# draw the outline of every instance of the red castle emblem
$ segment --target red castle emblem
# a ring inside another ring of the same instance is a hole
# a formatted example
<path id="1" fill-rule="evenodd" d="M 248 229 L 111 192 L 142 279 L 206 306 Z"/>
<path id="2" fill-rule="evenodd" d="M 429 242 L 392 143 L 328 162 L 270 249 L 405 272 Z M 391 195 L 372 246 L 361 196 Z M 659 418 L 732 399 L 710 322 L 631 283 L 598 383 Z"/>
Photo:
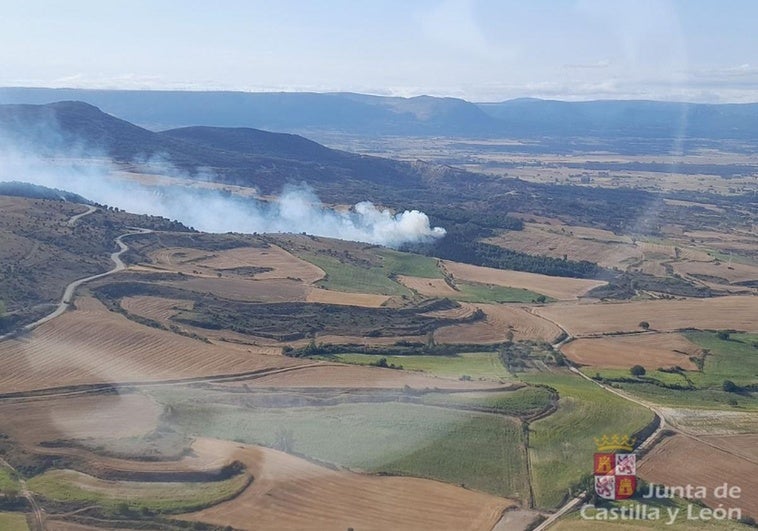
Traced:
<path id="1" fill-rule="evenodd" d="M 603 437 L 595 440 L 599 452 L 594 454 L 594 465 L 593 469 L 595 492 L 601 499 L 616 500 L 622 500 L 632 497 L 636 491 L 636 455 L 632 453 L 635 440 L 625 436 L 614 435 L 610 437 L 603 435 Z"/>

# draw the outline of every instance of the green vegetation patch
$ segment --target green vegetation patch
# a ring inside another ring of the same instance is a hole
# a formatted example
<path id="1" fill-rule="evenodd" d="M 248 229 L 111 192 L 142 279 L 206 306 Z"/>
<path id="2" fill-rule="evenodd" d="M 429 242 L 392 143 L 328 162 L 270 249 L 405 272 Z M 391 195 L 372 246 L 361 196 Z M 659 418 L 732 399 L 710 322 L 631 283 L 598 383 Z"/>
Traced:
<path id="1" fill-rule="evenodd" d="M 232 498 L 237 495 L 249 485 L 251 478 L 248 474 L 240 474 L 228 480 L 213 482 L 142 482 L 102 480 L 73 470 L 51 470 L 28 480 L 28 486 L 30 490 L 45 498 L 56 502 L 83 505 L 95 504 L 103 506 L 107 510 L 122 512 L 126 509 L 130 511 L 147 511 L 161 513 L 180 513 L 202 509 Z"/>
<path id="2" fill-rule="evenodd" d="M 347 404 L 325 407 L 251 408 L 211 403 L 168 393 L 161 399 L 171 404 L 172 414 L 169 421 L 173 428 L 197 436 L 208 436 L 277 448 L 358 470 L 425 477 L 468 486 L 504 496 L 516 496 L 525 493 L 527 477 L 521 427 L 517 420 L 499 415 L 455 410 L 396 402 Z"/>
<path id="3" fill-rule="evenodd" d="M 605 378 L 612 385 L 641 398 L 661 405 L 710 409 L 731 409 L 756 412 L 758 405 L 758 334 L 715 332 L 698 332 L 686 333 L 688 338 L 706 351 L 702 371 L 683 371 L 679 373 L 669 373 L 658 370 L 648 372 L 643 378 L 632 377 L 628 371 L 586 369 L 587 376 Z"/>
<path id="4" fill-rule="evenodd" d="M 454 297 L 456 300 L 468 302 L 493 303 L 518 302 L 549 302 L 554 300 L 544 295 L 522 288 L 515 288 L 472 282 L 460 281 L 456 281 L 456 286 L 461 293 Z"/>
<path id="5" fill-rule="evenodd" d="M 20 513 L 0 512 L 0 529 L 7 531 L 29 531 L 26 518 L 24 514 Z"/>
<path id="6" fill-rule="evenodd" d="M 653 420 L 653 413 L 646 409 L 612 394 L 593 383 L 570 372 L 523 373 L 521 377 L 527 383 L 544 384 L 556 389 L 560 396 L 558 410 L 551 415 L 530 424 L 529 444 L 532 472 L 532 482 L 536 505 L 541 508 L 555 508 L 566 498 L 569 489 L 577 484 L 578 479 L 592 472 L 592 457 L 596 450 L 594 438 L 607 434 L 632 434 L 643 428 Z"/>
<path id="7" fill-rule="evenodd" d="M 526 386 L 515 390 L 503 392 L 477 392 L 455 393 L 431 393 L 425 394 L 420 397 L 421 402 L 425 404 L 453 407 L 466 407 L 489 408 L 497 411 L 502 414 L 523 417 L 533 415 L 547 411 L 551 406 L 555 398 L 555 393 L 544 387 Z"/>
<path id="8" fill-rule="evenodd" d="M 4 467 L 0 467 L 0 493 L 14 492 L 18 492 L 20 487 L 17 479 L 14 473 L 10 470 Z"/>
<path id="9" fill-rule="evenodd" d="M 402 275 L 429 278 L 443 278 L 443 275 L 438 266 L 438 260 L 434 258 L 410 253 L 400 252 L 388 249 L 383 249 L 377 252 L 382 258 L 382 269 L 386 275 Z"/>
<path id="10" fill-rule="evenodd" d="M 406 370 L 423 371 L 437 376 L 459 378 L 466 376 L 476 379 L 508 380 L 513 378 L 500 361 L 498 353 L 494 352 L 478 352 L 476 353 L 464 353 L 446 356 L 414 355 L 385 356 L 366 354 L 339 354 L 334 356 L 333 360 L 352 364 L 369 365 L 375 364 L 380 358 L 386 358 L 388 364 L 393 364 Z"/>
<path id="11" fill-rule="evenodd" d="M 338 291 L 358 293 L 370 293 L 394 296 L 410 296 L 412 292 L 400 284 L 390 279 L 383 268 L 368 264 L 353 263 L 346 260 L 342 261 L 335 257 L 322 254 L 299 252 L 298 256 L 326 271 L 326 277 L 317 283 L 322 288 Z"/>

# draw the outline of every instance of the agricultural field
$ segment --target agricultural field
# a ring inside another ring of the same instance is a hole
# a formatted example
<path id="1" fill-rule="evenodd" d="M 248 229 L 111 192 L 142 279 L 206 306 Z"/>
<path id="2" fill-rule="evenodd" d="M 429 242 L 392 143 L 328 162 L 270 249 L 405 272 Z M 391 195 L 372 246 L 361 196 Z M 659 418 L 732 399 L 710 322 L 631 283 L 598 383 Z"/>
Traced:
<path id="1" fill-rule="evenodd" d="M 535 313 L 559 324 L 575 337 L 602 334 L 641 331 L 639 324 L 644 321 L 648 322 L 651 330 L 660 332 L 667 331 L 675 331 L 694 328 L 708 330 L 731 329 L 743 331 L 758 331 L 758 297 L 750 296 L 727 296 L 705 299 L 665 300 L 654 300 L 592 304 L 558 303 L 536 308 Z"/>
<path id="2" fill-rule="evenodd" d="M 638 467 L 639 476 L 649 482 L 667 485 L 701 485 L 707 487 L 707 496 L 702 500 L 712 508 L 721 504 L 726 508 L 740 508 L 744 516 L 758 517 L 758 482 L 755 463 L 737 455 L 720 449 L 684 435 L 675 435 L 665 439 L 655 446 Z M 713 489 L 724 483 L 742 488 L 739 499 L 714 497 Z"/>
<path id="3" fill-rule="evenodd" d="M 518 271 L 509 271 L 448 261 L 442 261 L 444 269 L 456 281 L 460 280 L 484 284 L 515 288 L 520 288 L 542 294 L 557 300 L 570 300 L 577 299 L 596 287 L 606 285 L 605 281 L 555 277 Z"/>
<path id="4" fill-rule="evenodd" d="M 528 489 L 524 444 L 520 423 L 511 417 L 393 402 L 342 404 L 321 407 L 253 408 L 214 402 L 211 394 L 201 403 L 192 399 L 192 395 L 173 395 L 165 392 L 158 399 L 164 404 L 170 404 L 173 412 L 168 424 L 173 430 L 193 436 L 210 437 L 272 447 L 283 447 L 325 462 L 347 467 L 351 470 L 435 479 L 506 497 L 524 497 Z"/>
<path id="5" fill-rule="evenodd" d="M 271 449 L 215 440 L 215 453 L 226 453 L 243 462 L 255 477 L 254 483 L 235 499 L 198 512 L 182 516 L 185 520 L 207 522 L 221 526 L 228 525 L 243 529 L 250 527 L 250 514 L 255 514 L 255 528 L 263 530 L 292 529 L 377 529 L 418 530 L 457 529 L 465 530 L 491 529 L 505 509 L 517 505 L 514 501 L 435 481 L 414 478 L 365 475 L 323 467 L 301 458 Z"/>
<path id="6" fill-rule="evenodd" d="M 0 393 L 17 392 L 43 388 L 115 382 L 131 382 L 189 378 L 256 371 L 301 365 L 298 360 L 277 356 L 269 356 L 265 350 L 257 353 L 251 345 L 246 353 L 220 347 L 165 331 L 140 325 L 106 309 L 99 301 L 89 298 L 80 298 L 77 302 L 77 310 L 46 323 L 26 336 L 8 341 L 3 345 L 6 370 L 0 378 Z"/>
<path id="7" fill-rule="evenodd" d="M 755 344 L 758 339 L 757 334 L 729 334 L 727 338 L 721 339 L 717 332 L 686 332 L 686 341 L 703 353 L 689 360 L 698 360 L 703 369 L 677 364 L 687 371 L 668 372 L 650 371 L 636 381 L 630 381 L 629 371 L 603 369 L 601 365 L 584 367 L 584 372 L 590 376 L 597 374 L 606 379 L 630 393 L 653 403 L 672 406 L 687 407 L 739 409 L 749 411 L 758 410 L 758 399 L 750 387 L 741 388 L 755 384 L 758 373 Z M 603 341 L 608 344 L 608 353 L 619 352 L 617 339 L 631 339 L 631 335 L 618 337 L 577 341 L 588 342 Z M 658 367 L 654 356 L 649 361 L 647 367 Z M 726 389 L 724 384 L 728 381 L 734 385 L 734 389 Z M 563 348 L 570 357 L 568 350 L 572 343 Z M 666 359 L 662 354 L 658 361 Z M 653 338 L 662 334 L 648 336 Z"/>
<path id="8" fill-rule="evenodd" d="M 242 473 L 230 479 L 211 482 L 195 482 L 117 481 L 100 479 L 72 470 L 60 469 L 46 472 L 29 480 L 27 488 L 44 499 L 75 507 L 97 504 L 107 510 L 124 513 L 148 511 L 152 513 L 171 514 L 198 510 L 235 497 L 241 493 L 252 481 L 252 476 Z"/>
<path id="9" fill-rule="evenodd" d="M 587 260 L 597 263 L 603 267 L 624 269 L 631 264 L 643 262 L 644 252 L 635 245 L 630 237 L 622 237 L 607 231 L 596 230 L 590 231 L 581 227 L 561 226 L 533 223 L 526 223 L 522 231 L 508 231 L 498 236 L 483 241 L 528 254 L 538 254 L 561 258 L 565 255 L 570 260 Z"/>
<path id="10" fill-rule="evenodd" d="M 27 522 L 26 515 L 22 513 L 0 512 L 0 529 L 7 531 L 30 531 Z"/>
<path id="11" fill-rule="evenodd" d="M 520 378 L 526 383 L 547 385 L 557 390 L 560 396 L 557 411 L 549 416 L 531 423 L 529 427 L 529 451 L 531 463 L 532 483 L 536 506 L 545 509 L 557 507 L 565 500 L 570 498 L 568 490 L 577 488 L 578 479 L 592 471 L 592 455 L 596 450 L 594 438 L 607 434 L 632 434 L 643 428 L 653 420 L 653 414 L 647 409 L 610 394 L 595 384 L 568 372 L 529 372 L 520 374 Z"/>
<path id="12" fill-rule="evenodd" d="M 463 353 L 447 356 L 412 355 L 392 356 L 361 354 L 338 354 L 333 357 L 334 361 L 338 361 L 352 364 L 365 365 L 375 364 L 381 359 L 385 359 L 388 364 L 401 367 L 406 371 L 419 371 L 442 377 L 459 379 L 465 376 L 475 379 L 482 379 L 498 381 L 511 380 L 512 376 L 506 371 L 496 352 L 481 352 L 479 353 Z"/>
<path id="13" fill-rule="evenodd" d="M 434 334 L 434 338 L 437 343 L 479 343 L 483 344 L 492 343 L 498 343 L 514 339 L 518 341 L 527 340 L 537 340 L 551 342 L 563 334 L 561 329 L 555 324 L 532 313 L 529 308 L 514 305 L 474 304 L 473 306 L 481 310 L 485 315 L 485 319 L 463 324 L 455 324 L 437 329 Z"/>
<path id="14" fill-rule="evenodd" d="M 689 371 L 699 369 L 690 357 L 699 357 L 702 353 L 701 348 L 681 334 L 664 333 L 662 334 L 639 334 L 587 339 L 577 339 L 563 346 L 561 350 L 572 361 L 579 365 L 595 368 L 626 369 L 638 364 L 648 368 L 664 368 L 677 366 Z"/>
<path id="15" fill-rule="evenodd" d="M 230 387 L 239 387 L 245 385 L 251 388 L 328 388 L 351 389 L 401 389 L 407 387 L 414 389 L 456 389 L 460 390 L 499 387 L 498 383 L 491 380 L 477 381 L 463 381 L 457 378 L 450 378 L 450 373 L 446 376 L 439 376 L 429 373 L 360 366 L 337 363 L 315 363 L 310 366 L 301 367 L 274 372 L 241 382 L 230 382 L 223 385 Z M 436 364 L 431 358 L 427 363 L 430 368 Z"/>

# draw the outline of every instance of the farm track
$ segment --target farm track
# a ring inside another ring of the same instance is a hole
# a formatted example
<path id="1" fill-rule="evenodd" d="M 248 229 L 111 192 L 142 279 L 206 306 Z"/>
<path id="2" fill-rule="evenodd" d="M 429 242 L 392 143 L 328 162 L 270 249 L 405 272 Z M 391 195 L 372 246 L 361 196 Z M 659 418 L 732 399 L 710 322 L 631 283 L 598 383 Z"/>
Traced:
<path id="1" fill-rule="evenodd" d="M 110 275 L 126 269 L 126 266 L 120 256 L 130 248 L 123 242 L 123 238 L 133 235 L 153 233 L 151 229 L 138 228 L 134 227 L 131 231 L 120 235 L 114 240 L 120 249 L 110 254 L 110 258 L 114 263 L 114 268 L 106 272 L 90 276 L 73 281 L 66 286 L 61 301 L 53 312 L 35 321 L 24 326 L 20 331 L 25 332 L 29 331 L 60 316 L 68 310 L 72 302 L 76 289 L 84 284 Z M 71 217 L 66 224 L 70 227 L 74 226 L 76 222 L 85 216 L 94 213 L 98 208 L 89 205 L 86 212 Z M 19 332 L 12 332 L 7 334 L 0 336 L 0 341 L 14 336 Z"/>

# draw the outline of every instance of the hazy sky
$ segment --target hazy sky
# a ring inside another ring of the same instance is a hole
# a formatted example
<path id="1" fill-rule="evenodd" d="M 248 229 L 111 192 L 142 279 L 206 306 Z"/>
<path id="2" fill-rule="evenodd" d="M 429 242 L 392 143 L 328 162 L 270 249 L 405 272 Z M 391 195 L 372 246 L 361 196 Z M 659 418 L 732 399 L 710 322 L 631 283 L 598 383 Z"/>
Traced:
<path id="1" fill-rule="evenodd" d="M 525 96 L 567 99 L 638 98 L 701 101 L 758 101 L 758 2 L 754 0 L 511 0 L 356 0 L 268 1 L 116 0 L 14 1 L 0 0 L 0 85 L 117 88 L 351 91 L 408 96 L 422 94 L 458 96 L 475 101 L 494 101 Z"/>

